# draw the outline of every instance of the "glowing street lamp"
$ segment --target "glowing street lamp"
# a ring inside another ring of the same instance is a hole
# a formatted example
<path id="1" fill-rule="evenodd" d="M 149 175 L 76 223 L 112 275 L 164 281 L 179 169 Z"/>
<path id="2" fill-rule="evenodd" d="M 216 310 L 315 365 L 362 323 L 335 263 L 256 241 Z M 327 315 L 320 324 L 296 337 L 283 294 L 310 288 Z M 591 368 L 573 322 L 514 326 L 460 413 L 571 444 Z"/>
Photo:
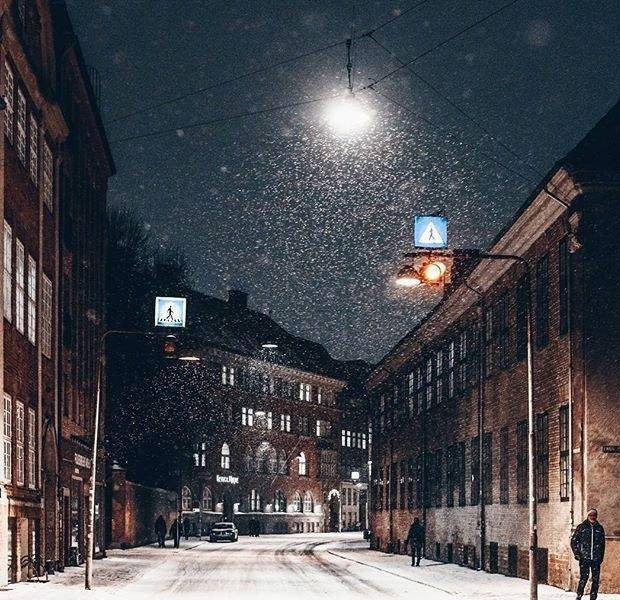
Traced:
<path id="1" fill-rule="evenodd" d="M 361 132 L 369 125 L 372 120 L 372 112 L 365 107 L 355 96 L 351 91 L 345 97 L 335 100 L 328 108 L 326 116 L 327 122 L 334 132 L 341 135 L 352 135 Z"/>
<path id="2" fill-rule="evenodd" d="M 419 286 L 422 282 L 422 281 L 417 269 L 412 265 L 406 265 L 400 269 L 396 277 L 395 283 L 400 287 L 405 287 L 409 288 Z"/>

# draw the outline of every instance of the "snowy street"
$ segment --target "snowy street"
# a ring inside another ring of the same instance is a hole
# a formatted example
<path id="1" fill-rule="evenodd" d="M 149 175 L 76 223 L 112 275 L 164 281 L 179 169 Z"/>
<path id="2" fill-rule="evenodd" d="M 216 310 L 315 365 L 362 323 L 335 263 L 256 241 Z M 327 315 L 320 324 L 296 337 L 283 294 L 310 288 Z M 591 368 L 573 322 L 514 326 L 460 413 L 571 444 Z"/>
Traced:
<path id="1" fill-rule="evenodd" d="M 192 598 L 256 599 L 373 598 L 422 598 L 426 600 L 463 599 L 507 600 L 528 597 L 528 581 L 473 571 L 459 566 L 424 561 L 420 568 L 410 568 L 409 557 L 388 555 L 369 551 L 359 534 L 311 534 L 307 535 L 264 536 L 257 539 L 242 537 L 238 543 L 211 544 L 195 539 L 183 540 L 181 549 L 149 547 L 111 551 L 107 559 L 95 562 L 95 590 L 88 592 L 83 589 L 83 568 L 69 568 L 65 573 L 56 575 L 47 583 L 23 583 L 11 585 L 2 597 L 8 600 L 56 600 L 126 598 L 130 600 Z M 547 586 L 540 586 L 540 600 L 567 600 L 575 595 Z M 620 600 L 620 595 L 600 595 L 601 600 Z"/>

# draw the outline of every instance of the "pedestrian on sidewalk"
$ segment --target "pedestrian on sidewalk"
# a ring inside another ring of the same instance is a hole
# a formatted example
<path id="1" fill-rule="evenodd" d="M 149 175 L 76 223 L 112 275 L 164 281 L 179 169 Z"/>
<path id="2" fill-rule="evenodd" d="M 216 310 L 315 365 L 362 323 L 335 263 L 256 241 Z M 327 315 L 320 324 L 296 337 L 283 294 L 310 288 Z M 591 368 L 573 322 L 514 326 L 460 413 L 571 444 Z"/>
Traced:
<path id="1" fill-rule="evenodd" d="M 183 528 L 185 539 L 187 540 L 189 539 L 190 529 L 190 521 L 188 517 L 185 517 L 183 523 Z"/>
<path id="2" fill-rule="evenodd" d="M 409 530 L 405 544 L 405 548 L 409 543 L 411 550 L 412 566 L 420 566 L 420 561 L 422 557 L 425 544 L 425 530 L 418 517 L 415 517 L 413 522 Z"/>
<path id="3" fill-rule="evenodd" d="M 604 559 L 605 549 L 605 532 L 603 526 L 599 523 L 597 510 L 593 508 L 588 511 L 586 520 L 577 526 L 571 540 L 571 546 L 575 559 L 579 561 L 580 571 L 580 578 L 577 590 L 577 600 L 582 599 L 587 581 L 591 576 L 590 600 L 597 600 L 601 566 Z"/>
<path id="4" fill-rule="evenodd" d="M 165 543 L 167 528 L 166 523 L 162 515 L 159 515 L 156 519 L 154 527 L 158 543 L 158 547 L 162 548 L 165 547 Z"/>
<path id="5" fill-rule="evenodd" d="M 174 548 L 179 548 L 180 536 L 180 528 L 179 519 L 175 518 L 171 526 L 170 531 L 170 536 L 172 537 L 174 544 Z"/>

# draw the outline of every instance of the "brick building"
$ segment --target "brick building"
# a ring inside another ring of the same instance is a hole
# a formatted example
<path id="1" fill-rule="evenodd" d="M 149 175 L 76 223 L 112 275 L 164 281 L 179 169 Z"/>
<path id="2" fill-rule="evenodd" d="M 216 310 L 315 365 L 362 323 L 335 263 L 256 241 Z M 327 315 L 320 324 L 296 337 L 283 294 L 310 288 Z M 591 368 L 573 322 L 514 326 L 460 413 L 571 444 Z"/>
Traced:
<path id="1" fill-rule="evenodd" d="M 521 264 L 511 261 L 481 260 L 446 290 L 440 303 L 384 357 L 368 379 L 376 435 L 373 443 L 372 524 L 374 546 L 384 551 L 400 552 L 412 517 L 419 516 L 427 526 L 426 557 L 503 573 L 527 578 L 528 560 L 528 468 L 527 463 L 526 310 L 529 292 L 533 310 L 535 445 L 535 490 L 538 506 L 538 578 L 560 587 L 574 586 L 579 571 L 568 546 L 571 529 L 585 518 L 587 507 L 596 505 L 607 534 L 607 551 L 602 580 L 604 590 L 620 592 L 620 414 L 618 406 L 620 319 L 614 309 L 620 301 L 619 242 L 620 212 L 620 105 L 616 105 L 566 157 L 559 161 L 492 245 L 490 252 L 517 255 L 526 260 L 533 278 L 530 291 Z M 481 403 L 478 393 L 483 371 Z"/>
<path id="2" fill-rule="evenodd" d="M 82 113 L 88 123 L 91 149 L 81 149 L 83 160 L 95 153 L 101 155 L 102 129 L 94 125 L 96 109 L 88 96 L 90 86 L 76 40 L 65 17 L 64 3 L 1 0 L 0 8 L 2 15 L 0 49 L 1 90 L 5 105 L 2 114 L 0 193 L 3 222 L 2 325 L 0 329 L 0 373 L 3 389 L 3 443 L 1 448 L 0 561 L 9 567 L 0 573 L 0 582 L 21 580 L 32 574 L 34 563 L 63 560 L 60 550 L 63 522 L 59 510 L 59 483 L 61 475 L 60 444 L 60 382 L 63 365 L 58 354 L 60 291 L 62 287 L 60 244 L 67 234 L 61 227 L 61 217 L 66 206 L 64 196 L 58 194 L 66 160 L 71 151 L 65 144 L 85 123 L 66 118 L 69 98 L 75 99 L 74 111 Z M 96 165 L 98 181 L 104 180 L 110 171 L 109 162 Z M 90 235 L 86 220 L 78 225 L 81 236 Z M 73 73 L 70 84 L 67 79 L 69 72 Z"/>

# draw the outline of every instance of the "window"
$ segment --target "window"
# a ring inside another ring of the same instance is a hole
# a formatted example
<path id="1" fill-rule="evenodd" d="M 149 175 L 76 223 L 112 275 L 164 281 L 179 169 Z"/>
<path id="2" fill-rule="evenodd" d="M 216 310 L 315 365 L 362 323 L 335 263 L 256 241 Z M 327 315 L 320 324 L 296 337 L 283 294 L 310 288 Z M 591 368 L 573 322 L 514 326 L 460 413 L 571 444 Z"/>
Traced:
<path id="1" fill-rule="evenodd" d="M 284 450 L 280 450 L 278 454 L 278 473 L 281 474 L 286 474 L 288 470 L 287 469 L 287 458 L 286 454 Z"/>
<path id="2" fill-rule="evenodd" d="M 488 307 L 485 311 L 484 334 L 484 360 L 485 376 L 490 377 L 493 372 L 495 363 L 494 358 L 494 307 Z"/>
<path id="3" fill-rule="evenodd" d="M 427 410 L 431 408 L 433 404 L 433 383 L 434 385 L 433 376 L 433 361 L 431 357 L 429 357 L 426 362 L 426 400 L 425 409 Z"/>
<path id="4" fill-rule="evenodd" d="M 49 278 L 44 274 L 42 274 L 42 285 L 41 306 L 42 310 L 41 321 L 41 344 L 42 352 L 46 357 L 51 358 L 52 354 L 52 297 L 52 284 Z"/>
<path id="5" fill-rule="evenodd" d="M 299 386 L 299 400 L 303 401 L 310 402 L 311 398 L 311 385 L 309 384 L 300 383 Z"/>
<path id="6" fill-rule="evenodd" d="M 271 430 L 273 425 L 272 411 L 257 410 L 255 413 L 255 422 L 256 426 L 260 429 L 267 430 Z"/>
<path id="7" fill-rule="evenodd" d="M 3 465 L 3 471 L 4 481 L 10 483 L 12 479 L 12 399 L 6 392 L 4 395 L 4 409 L 3 434 L 4 432 L 3 456 L 4 460 Z"/>
<path id="8" fill-rule="evenodd" d="M 493 436 L 491 432 L 485 432 L 483 436 L 483 492 L 485 504 L 493 504 L 493 454 L 492 450 L 493 446 Z"/>
<path id="9" fill-rule="evenodd" d="M 303 506 L 303 511 L 307 513 L 312 513 L 314 510 L 314 503 L 312 495 L 309 491 L 306 491 L 304 495 Z"/>
<path id="10" fill-rule="evenodd" d="M 497 302 L 495 308 L 495 327 L 497 359 L 497 365 L 502 369 L 507 367 L 509 363 L 508 346 L 509 325 L 508 318 L 508 305 L 507 298 L 504 294 Z"/>
<path id="11" fill-rule="evenodd" d="M 308 417 L 304 416 L 298 417 L 299 434 L 305 436 L 309 435 L 309 421 Z"/>
<path id="12" fill-rule="evenodd" d="M 292 508 L 293 506 L 293 512 L 302 512 L 302 500 L 301 496 L 299 492 L 296 492 L 293 497 Z"/>
<path id="13" fill-rule="evenodd" d="M 548 255 L 546 254 L 537 261 L 536 298 L 536 343 L 539 348 L 546 346 L 549 340 L 549 285 L 548 262 Z"/>
<path id="14" fill-rule="evenodd" d="M 456 476 L 455 465 L 456 467 L 456 446 L 453 445 L 448 448 L 446 456 L 446 507 L 454 507 L 454 495 Z"/>
<path id="15" fill-rule="evenodd" d="M 224 442 L 221 449 L 221 460 L 220 462 L 221 468 L 226 470 L 230 469 L 230 450 L 228 444 Z"/>
<path id="16" fill-rule="evenodd" d="M 213 499 L 211 491 L 208 487 L 203 488 L 202 501 L 202 509 L 206 511 L 213 511 Z"/>
<path id="17" fill-rule="evenodd" d="M 527 503 L 528 497 L 528 462 L 522 458 L 528 457 L 528 425 L 527 421 L 522 421 L 517 424 L 517 441 L 516 456 L 520 458 L 517 462 L 517 503 Z"/>
<path id="18" fill-rule="evenodd" d="M 235 386 L 235 368 L 226 365 L 222 365 L 221 370 L 221 383 L 224 385 Z"/>
<path id="19" fill-rule="evenodd" d="M 351 447 L 351 431 L 347 430 L 346 433 L 346 447 Z"/>
<path id="20" fill-rule="evenodd" d="M 206 442 L 203 441 L 196 444 L 196 451 L 194 454 L 194 466 L 199 467 L 206 467 L 207 461 L 207 447 Z"/>
<path id="21" fill-rule="evenodd" d="M 17 88 L 17 109 L 16 132 L 16 148 L 18 157 L 22 164 L 26 166 L 26 99 L 21 89 Z"/>
<path id="22" fill-rule="evenodd" d="M 366 433 L 362 433 L 361 436 L 361 441 L 362 449 L 367 449 L 367 437 Z"/>
<path id="23" fill-rule="evenodd" d="M 467 369 L 468 363 L 468 334 L 467 330 L 462 330 L 459 335 L 458 348 L 458 359 L 459 363 L 458 368 L 458 380 L 457 385 L 459 393 L 463 392 L 467 389 L 468 385 Z"/>
<path id="24" fill-rule="evenodd" d="M 413 369 L 407 376 L 406 382 L 408 401 L 408 410 L 409 416 L 413 416 L 416 412 L 416 373 Z"/>
<path id="25" fill-rule="evenodd" d="M 417 413 L 420 414 L 423 412 L 425 405 L 425 397 L 426 393 L 425 388 L 425 366 L 420 365 L 417 370 Z"/>
<path id="26" fill-rule="evenodd" d="M 242 407 L 241 420 L 242 418 L 242 425 L 251 427 L 254 423 L 254 412 L 253 408 L 246 407 Z"/>
<path id="27" fill-rule="evenodd" d="M 50 211 L 53 211 L 53 195 L 54 185 L 53 162 L 52 154 L 49 146 L 46 140 L 43 140 L 42 145 L 42 188 L 43 200 Z"/>
<path id="28" fill-rule="evenodd" d="M 435 399 L 437 403 L 442 403 L 444 396 L 444 372 L 443 374 L 444 361 L 443 359 L 444 355 L 443 350 L 439 350 L 436 352 L 435 373 L 435 386 L 436 390 L 435 395 Z"/>
<path id="29" fill-rule="evenodd" d="M 317 419 L 316 422 L 316 436 L 325 438 L 330 437 L 331 433 L 331 424 L 329 421 Z"/>
<path id="30" fill-rule="evenodd" d="M 5 318 L 10 322 L 12 319 L 12 229 L 8 223 L 4 220 L 4 241 L 3 239 L 4 257 L 3 262 L 4 266 L 3 271 L 3 291 L 4 313 Z"/>
<path id="31" fill-rule="evenodd" d="M 527 278 L 524 274 L 519 280 L 517 284 L 516 295 L 516 323 L 515 327 L 516 345 L 516 357 L 519 361 L 524 359 L 527 353 L 528 333 L 527 329 L 528 309 L 529 311 L 528 284 Z"/>
<path id="32" fill-rule="evenodd" d="M 5 124 L 5 134 L 10 143 L 13 143 L 14 135 L 14 113 L 15 109 L 14 88 L 14 78 L 13 71 L 9 64 L 5 60 L 4 69 L 4 98 L 6 102 L 6 108 L 4 112 Z"/>
<path id="33" fill-rule="evenodd" d="M 503 427 L 500 432 L 500 504 L 509 504 L 509 432 L 508 427 Z M 524 457 L 520 457 L 521 461 Z"/>
<path id="34" fill-rule="evenodd" d="M 322 386 L 321 388 L 320 386 L 316 388 L 316 400 L 318 404 L 322 404 L 323 400 L 323 393 Z"/>
<path id="35" fill-rule="evenodd" d="M 32 344 L 36 344 L 36 289 L 37 283 L 36 279 L 37 275 L 37 268 L 36 261 L 30 256 L 28 256 L 28 312 L 28 339 Z"/>
<path id="36" fill-rule="evenodd" d="M 548 435 L 549 431 L 548 422 L 548 413 L 537 414 L 536 425 L 536 458 L 537 462 L 536 479 L 536 488 L 537 500 L 540 502 L 547 502 L 549 494 L 549 444 Z"/>
<path id="37" fill-rule="evenodd" d="M 16 263 L 15 300 L 15 324 L 16 328 L 20 333 L 24 334 L 24 324 L 25 280 L 25 256 L 24 247 L 20 240 L 16 238 Z"/>
<path id="38" fill-rule="evenodd" d="M 559 331 L 560 335 L 567 334 L 569 327 L 569 296 L 570 274 L 570 257 L 568 243 L 568 238 L 563 238 L 559 244 Z"/>
<path id="39" fill-rule="evenodd" d="M 36 466 L 36 427 L 35 412 L 32 408 L 28 408 L 28 453 L 27 457 L 28 479 L 28 487 L 32 489 L 36 488 L 37 477 Z"/>
<path id="40" fill-rule="evenodd" d="M 250 493 L 249 504 L 251 512 L 259 512 L 262 510 L 261 497 L 259 493 L 256 489 L 252 489 Z"/>
<path id="41" fill-rule="evenodd" d="M 448 399 L 454 398 L 455 392 L 455 341 L 451 340 L 448 345 L 448 386 L 447 393 Z"/>
<path id="42" fill-rule="evenodd" d="M 192 495 L 189 487 L 185 486 L 182 489 L 182 511 L 192 511 Z"/>
<path id="43" fill-rule="evenodd" d="M 570 451 L 569 442 L 569 409 L 568 405 L 560 406 L 559 413 L 559 430 L 560 438 L 559 442 L 560 460 L 560 497 L 561 501 L 565 501 L 569 500 L 570 494 L 569 471 L 569 455 Z"/>
<path id="44" fill-rule="evenodd" d="M 307 466 L 305 454 L 304 452 L 301 452 L 298 459 L 298 474 L 302 476 L 306 476 L 307 474 Z"/>
<path id="45" fill-rule="evenodd" d="M 280 431 L 284 432 L 288 432 L 287 433 L 291 431 L 291 419 L 290 415 L 281 414 L 280 417 Z"/>
<path id="46" fill-rule="evenodd" d="M 25 412 L 24 403 L 17 401 L 16 404 L 16 482 L 18 486 L 23 486 L 25 479 L 24 444 L 25 438 Z"/>
<path id="47" fill-rule="evenodd" d="M 30 142 L 29 150 L 30 148 L 29 157 L 29 169 L 30 177 L 35 186 L 38 185 L 38 147 L 39 139 L 38 124 L 35 116 L 31 113 L 29 121 L 29 136 Z"/>
<path id="48" fill-rule="evenodd" d="M 274 503 L 273 508 L 274 512 L 286 512 L 287 510 L 286 499 L 283 492 L 281 490 L 277 490 L 274 495 Z"/>
<path id="49" fill-rule="evenodd" d="M 457 448 L 458 473 L 459 485 L 459 506 L 466 506 L 466 477 L 465 472 L 466 468 L 465 453 L 465 442 L 459 442 Z"/>
<path id="50" fill-rule="evenodd" d="M 471 460 L 471 479 L 470 502 L 471 505 L 478 505 L 480 500 L 480 449 L 479 444 L 481 439 L 477 436 L 471 440 L 470 452 Z"/>

